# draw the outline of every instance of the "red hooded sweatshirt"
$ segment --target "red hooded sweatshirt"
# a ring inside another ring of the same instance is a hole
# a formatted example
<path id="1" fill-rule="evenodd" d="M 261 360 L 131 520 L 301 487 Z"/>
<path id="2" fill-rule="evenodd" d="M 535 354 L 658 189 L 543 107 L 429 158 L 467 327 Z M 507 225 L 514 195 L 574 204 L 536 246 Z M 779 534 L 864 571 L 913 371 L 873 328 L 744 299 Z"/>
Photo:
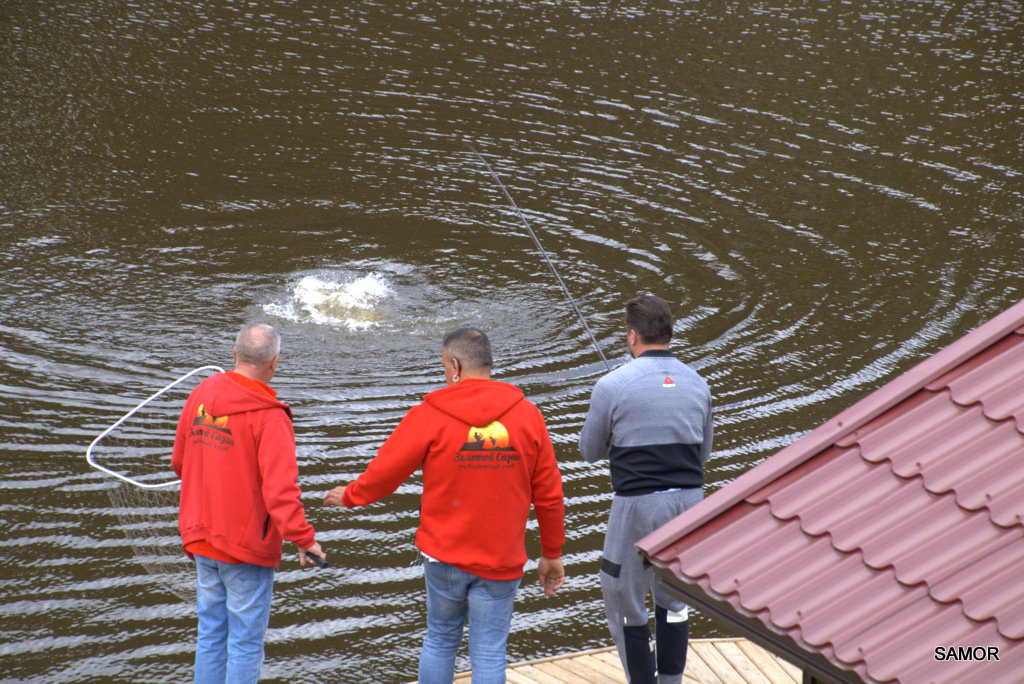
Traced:
<path id="1" fill-rule="evenodd" d="M 420 467 L 424 474 L 419 526 L 415 544 L 425 555 L 486 579 L 503 580 L 521 578 L 526 560 L 525 530 L 532 503 L 538 522 L 543 557 L 559 558 L 564 540 L 564 507 L 561 476 L 541 412 L 513 385 L 485 379 L 468 379 L 430 393 L 406 415 L 359 478 L 344 489 L 343 504 L 350 507 L 372 503 L 390 494 Z"/>
<path id="2" fill-rule="evenodd" d="M 315 531 L 306 520 L 300 497 L 294 435 L 289 407 L 272 396 L 272 389 L 229 371 L 207 378 L 189 395 L 178 423 L 172 458 L 173 468 L 182 480 L 179 513 L 179 525 L 183 546 L 202 540 L 240 561 L 275 568 L 280 564 L 283 538 L 306 549 L 315 542 Z"/>

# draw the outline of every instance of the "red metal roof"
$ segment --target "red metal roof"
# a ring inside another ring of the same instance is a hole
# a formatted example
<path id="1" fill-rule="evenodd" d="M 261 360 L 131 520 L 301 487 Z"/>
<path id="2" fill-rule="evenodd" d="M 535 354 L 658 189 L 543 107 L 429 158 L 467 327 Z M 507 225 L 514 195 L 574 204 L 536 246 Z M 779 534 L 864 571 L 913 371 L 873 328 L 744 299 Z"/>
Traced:
<path id="1" fill-rule="evenodd" d="M 1024 300 L 888 384 L 708 497 L 705 501 L 638 543 L 640 550 L 683 597 L 805 669 L 827 678 L 855 675 L 870 682 L 1024 682 Z M 986 660 L 937 659 L 951 647 L 975 648 L 968 654 Z"/>

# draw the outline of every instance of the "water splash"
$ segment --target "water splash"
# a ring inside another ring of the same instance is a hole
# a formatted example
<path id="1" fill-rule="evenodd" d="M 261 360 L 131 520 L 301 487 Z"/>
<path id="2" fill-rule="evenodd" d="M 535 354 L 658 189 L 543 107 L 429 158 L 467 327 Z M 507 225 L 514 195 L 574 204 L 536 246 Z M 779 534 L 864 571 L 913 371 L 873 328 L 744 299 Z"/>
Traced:
<path id="1" fill-rule="evenodd" d="M 267 303 L 263 308 L 268 314 L 296 322 L 309 322 L 356 331 L 377 327 L 384 317 L 381 305 L 394 293 L 385 277 L 375 271 L 361 277 L 343 277 L 319 275 L 307 275 L 292 284 L 288 301 Z"/>

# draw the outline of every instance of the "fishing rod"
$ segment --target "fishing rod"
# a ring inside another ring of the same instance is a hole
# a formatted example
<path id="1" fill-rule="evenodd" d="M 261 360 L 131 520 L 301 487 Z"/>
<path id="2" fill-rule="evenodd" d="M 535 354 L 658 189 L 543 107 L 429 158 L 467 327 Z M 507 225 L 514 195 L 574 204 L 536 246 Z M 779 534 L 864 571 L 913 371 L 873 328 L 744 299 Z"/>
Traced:
<path id="1" fill-rule="evenodd" d="M 612 370 L 610 365 L 575 301 L 530 225 L 501 180 L 488 163 L 468 141 L 463 141 L 464 145 L 472 152 L 485 167 L 494 179 L 514 209 L 554 275 L 571 305 L 589 336 L 595 349 L 608 370 Z"/>

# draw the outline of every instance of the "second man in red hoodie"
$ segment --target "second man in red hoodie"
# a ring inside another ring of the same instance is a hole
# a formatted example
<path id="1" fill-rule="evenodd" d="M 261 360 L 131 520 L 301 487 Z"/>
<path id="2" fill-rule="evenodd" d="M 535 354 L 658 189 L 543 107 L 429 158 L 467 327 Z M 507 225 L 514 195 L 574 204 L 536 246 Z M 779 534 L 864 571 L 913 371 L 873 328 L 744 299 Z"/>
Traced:
<path id="1" fill-rule="evenodd" d="M 447 387 L 430 393 L 406 415 L 357 480 L 329 491 L 324 504 L 351 507 L 373 503 L 391 494 L 418 469 L 423 469 L 423 487 L 416 544 L 423 555 L 427 594 L 427 629 L 419 664 L 420 683 L 452 682 L 456 656 L 467 617 L 469 624 L 469 651 L 475 681 L 505 681 L 505 651 L 515 596 L 526 563 L 525 532 L 531 505 L 537 517 L 541 546 L 538 575 L 545 594 L 552 595 L 565 581 L 560 551 L 564 542 L 564 507 L 561 476 L 542 414 L 517 387 L 490 379 L 492 360 L 490 343 L 482 330 L 462 327 L 446 336 L 441 349 Z"/>

